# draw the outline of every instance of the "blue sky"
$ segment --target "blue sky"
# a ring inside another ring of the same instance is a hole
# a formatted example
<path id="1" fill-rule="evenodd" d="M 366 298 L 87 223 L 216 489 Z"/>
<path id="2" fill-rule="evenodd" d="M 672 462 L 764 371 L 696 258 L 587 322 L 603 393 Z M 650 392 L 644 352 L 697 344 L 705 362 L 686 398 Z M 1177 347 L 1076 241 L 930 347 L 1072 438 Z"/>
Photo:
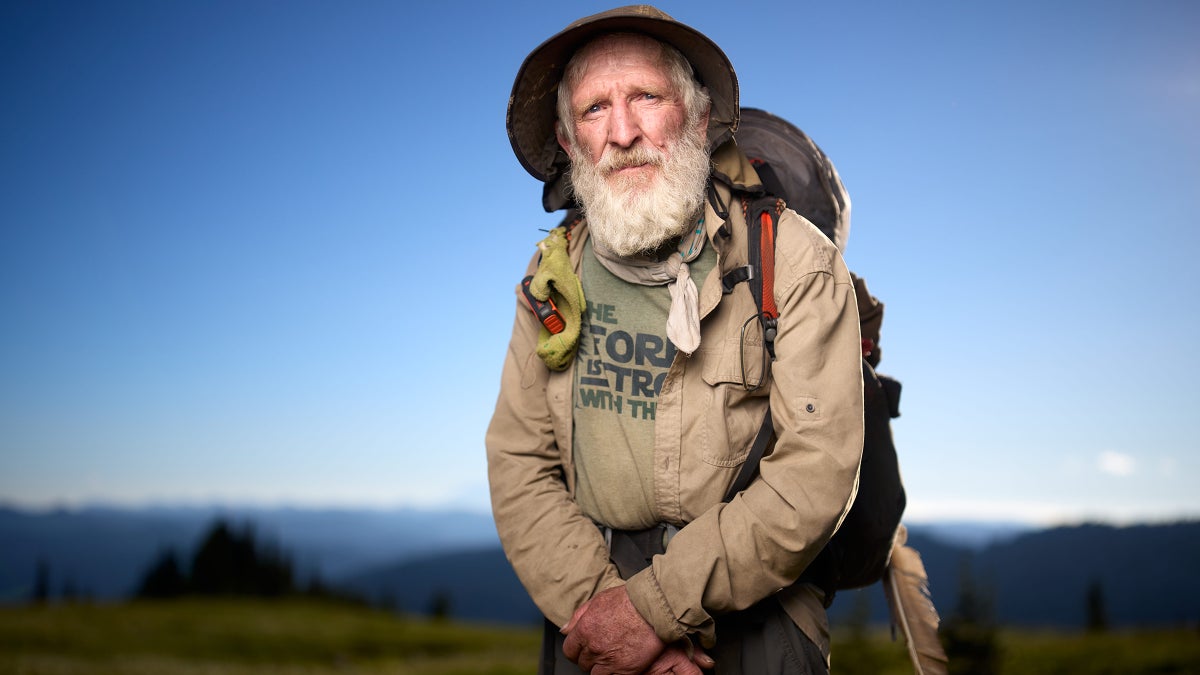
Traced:
<path id="1" fill-rule="evenodd" d="M 0 13 L 0 501 L 23 506 L 197 502 L 486 508 L 484 442 L 514 308 L 512 290 L 540 232 L 556 220 L 540 209 L 540 186 L 515 161 L 504 130 L 504 110 L 515 72 L 528 51 L 572 20 L 610 6 L 593 2 L 429 3 L 367 2 L 5 2 Z M 974 518 L 1060 522 L 1086 518 L 1125 521 L 1200 516 L 1200 447 L 1194 427 L 1200 395 L 1192 380 L 1200 247 L 1200 5 L 1159 0 L 1149 2 L 773 3 L 664 2 L 659 6 L 721 43 L 739 73 L 743 102 L 791 119 L 817 141 L 837 165 L 854 203 L 846 260 L 886 305 L 881 371 L 904 381 L 903 416 L 893 424 L 909 496 L 909 519 Z"/>

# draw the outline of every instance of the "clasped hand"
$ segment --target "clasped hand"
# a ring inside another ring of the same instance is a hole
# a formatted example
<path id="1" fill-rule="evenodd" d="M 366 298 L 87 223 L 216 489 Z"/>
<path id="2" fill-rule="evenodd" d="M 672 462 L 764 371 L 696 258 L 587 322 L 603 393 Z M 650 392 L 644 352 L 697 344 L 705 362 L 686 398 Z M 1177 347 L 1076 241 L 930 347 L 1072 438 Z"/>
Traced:
<path id="1" fill-rule="evenodd" d="M 618 586 L 601 592 L 578 608 L 562 631 L 565 635 L 564 655 L 586 672 L 596 675 L 638 675 L 644 673 L 655 675 L 670 673 L 678 675 L 701 675 L 701 668 L 712 668 L 715 664 L 709 656 L 696 648 L 690 656 L 685 643 L 666 645 L 632 605 L 624 586 Z"/>

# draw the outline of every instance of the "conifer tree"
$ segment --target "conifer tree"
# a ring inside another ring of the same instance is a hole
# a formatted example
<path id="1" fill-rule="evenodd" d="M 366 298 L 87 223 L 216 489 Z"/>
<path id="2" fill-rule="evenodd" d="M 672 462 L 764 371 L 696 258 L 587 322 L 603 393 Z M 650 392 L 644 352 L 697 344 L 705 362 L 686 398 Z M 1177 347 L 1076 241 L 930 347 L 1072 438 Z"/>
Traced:
<path id="1" fill-rule="evenodd" d="M 136 594 L 138 597 L 160 599 L 174 598 L 183 595 L 187 588 L 187 580 L 180 567 L 176 552 L 172 549 L 168 549 L 161 552 L 144 574 Z"/>
<path id="2" fill-rule="evenodd" d="M 1099 580 L 1092 580 L 1087 587 L 1086 596 L 1086 627 L 1088 632 L 1099 633 L 1105 632 L 1108 627 L 1108 620 L 1103 588 Z"/>
<path id="3" fill-rule="evenodd" d="M 972 577 L 969 559 L 964 559 L 960 576 L 959 602 L 949 620 L 944 623 L 940 632 L 948 660 L 949 675 L 996 675 L 999 671 L 1000 654 L 992 606 L 989 598 L 985 596 Z"/>

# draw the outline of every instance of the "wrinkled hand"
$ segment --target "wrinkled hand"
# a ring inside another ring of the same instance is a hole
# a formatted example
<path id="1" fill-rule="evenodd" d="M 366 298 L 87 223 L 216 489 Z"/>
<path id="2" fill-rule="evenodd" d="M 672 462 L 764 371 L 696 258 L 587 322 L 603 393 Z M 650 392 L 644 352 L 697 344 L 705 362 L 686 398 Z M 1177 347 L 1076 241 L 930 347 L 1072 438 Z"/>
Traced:
<path id="1" fill-rule="evenodd" d="M 564 655 L 586 672 L 596 675 L 634 675 L 645 672 L 653 665 L 657 667 L 666 647 L 649 624 L 644 620 L 631 603 L 624 585 L 603 591 L 579 607 L 562 631 L 566 636 L 563 649 Z M 673 656 L 664 669 L 650 671 L 657 673 L 669 673 L 676 661 Z M 680 648 L 681 664 L 690 662 L 685 652 Z"/>

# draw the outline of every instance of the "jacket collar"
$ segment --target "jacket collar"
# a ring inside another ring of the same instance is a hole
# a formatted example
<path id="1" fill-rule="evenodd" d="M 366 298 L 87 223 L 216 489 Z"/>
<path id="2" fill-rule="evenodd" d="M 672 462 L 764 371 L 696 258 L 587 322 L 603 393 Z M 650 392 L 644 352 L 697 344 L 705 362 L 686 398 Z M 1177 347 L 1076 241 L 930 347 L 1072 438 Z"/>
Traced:
<path id="1" fill-rule="evenodd" d="M 710 273 L 701 286 L 699 301 L 699 308 L 702 319 L 715 308 L 723 296 L 722 279 L 725 274 L 735 268 L 746 264 L 747 254 L 745 244 L 731 245 L 733 241 L 743 242 L 745 237 L 741 199 L 742 193 L 761 193 L 763 189 L 760 179 L 749 160 L 731 139 L 718 148 L 712 155 L 713 167 L 705 213 L 705 227 L 709 241 L 718 254 L 718 264 Z"/>
<path id="2" fill-rule="evenodd" d="M 709 239 L 723 256 L 723 268 L 728 261 L 723 249 L 730 237 L 732 224 L 726 224 L 734 210 L 740 211 L 740 193 L 761 193 L 763 189 L 761 180 L 750 161 L 733 140 L 729 140 L 712 153 L 713 170 L 711 176 L 705 219 Z M 717 209 L 724 211 L 724 218 Z"/>
<path id="3" fill-rule="evenodd" d="M 713 165 L 713 180 L 734 189 L 749 192 L 762 192 L 763 188 L 761 180 L 750 161 L 738 146 L 735 141 L 731 139 L 720 146 L 711 154 Z"/>

